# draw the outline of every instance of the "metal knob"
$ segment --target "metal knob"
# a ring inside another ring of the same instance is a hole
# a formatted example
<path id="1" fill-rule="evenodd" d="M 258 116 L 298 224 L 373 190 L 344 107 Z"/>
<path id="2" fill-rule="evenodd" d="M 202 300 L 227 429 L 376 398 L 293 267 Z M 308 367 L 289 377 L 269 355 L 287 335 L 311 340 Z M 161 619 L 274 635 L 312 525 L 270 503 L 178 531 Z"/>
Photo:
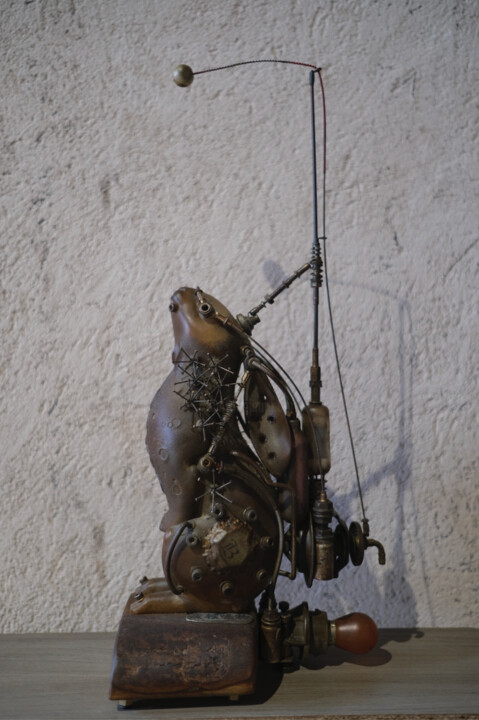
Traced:
<path id="1" fill-rule="evenodd" d="M 175 69 L 173 75 L 174 81 L 177 85 L 181 87 L 185 87 L 189 86 L 193 82 L 194 76 L 193 69 L 192 71 L 191 67 L 185 64 L 179 64 Z"/>

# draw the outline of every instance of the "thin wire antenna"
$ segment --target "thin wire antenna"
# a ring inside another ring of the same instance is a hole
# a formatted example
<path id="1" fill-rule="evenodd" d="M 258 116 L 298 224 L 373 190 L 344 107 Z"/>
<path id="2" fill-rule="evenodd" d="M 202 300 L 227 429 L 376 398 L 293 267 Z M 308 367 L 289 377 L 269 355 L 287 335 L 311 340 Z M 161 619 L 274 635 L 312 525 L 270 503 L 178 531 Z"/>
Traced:
<path id="1" fill-rule="evenodd" d="M 310 372 L 311 402 L 315 404 L 320 404 L 321 372 L 319 362 L 319 288 L 322 283 L 321 270 L 322 264 L 319 240 L 318 221 L 317 161 L 314 81 L 316 72 L 320 73 L 320 69 L 309 72 L 310 92 L 311 128 L 312 171 L 313 197 L 313 241 L 311 253 L 311 285 L 313 289 L 313 334 L 312 357 Z M 323 161 L 323 230 L 325 225 L 324 203 L 325 187 L 324 176 L 325 164 Z M 325 137 L 325 127 L 323 123 L 323 137 Z"/>
<path id="2" fill-rule="evenodd" d="M 331 305 L 327 264 L 326 238 L 324 238 L 323 244 L 324 272 L 326 292 L 332 340 L 338 377 L 345 415 L 349 438 L 358 490 L 363 520 L 367 520 L 363 499 L 359 473 L 354 444 L 345 394 L 344 389 L 337 346 Z"/>
<path id="3" fill-rule="evenodd" d="M 320 70 L 318 68 L 318 75 L 320 83 L 321 91 L 323 114 L 323 177 L 322 200 L 322 230 L 324 275 L 329 319 L 337 372 L 342 400 L 346 421 L 354 467 L 358 492 L 363 520 L 367 521 L 362 492 L 354 442 L 351 427 L 344 388 L 334 325 L 331 302 L 329 283 L 327 260 L 326 214 L 326 107 L 324 87 Z"/>
<path id="4" fill-rule="evenodd" d="M 325 92 L 320 68 L 312 64 L 289 60 L 273 59 L 254 59 L 205 69 L 194 72 L 188 65 L 180 65 L 175 69 L 174 80 L 179 86 L 186 87 L 192 83 L 194 76 L 247 65 L 266 63 L 287 64 L 310 68 L 311 125 L 312 143 L 314 232 L 311 263 L 311 284 L 313 288 L 313 297 L 314 317 L 312 363 L 311 368 L 311 403 L 319 403 L 321 382 L 319 362 L 319 288 L 322 283 L 321 271 L 324 264 L 324 273 L 329 319 L 337 371 L 355 472 L 363 520 L 367 522 L 364 505 L 356 456 L 344 389 L 337 346 L 332 312 L 327 265 L 326 242 L 326 151 L 327 145 Z M 323 133 L 322 153 L 323 157 L 322 170 L 322 236 L 319 238 L 318 223 L 318 207 L 315 121 L 314 90 L 314 77 L 317 72 L 321 89 L 322 107 Z M 294 386 L 300 397 L 304 401 L 303 397 L 292 379 L 272 356 L 270 356 Z M 320 239 L 322 240 L 324 263 L 321 257 Z M 267 351 L 254 340 L 268 356 Z"/>

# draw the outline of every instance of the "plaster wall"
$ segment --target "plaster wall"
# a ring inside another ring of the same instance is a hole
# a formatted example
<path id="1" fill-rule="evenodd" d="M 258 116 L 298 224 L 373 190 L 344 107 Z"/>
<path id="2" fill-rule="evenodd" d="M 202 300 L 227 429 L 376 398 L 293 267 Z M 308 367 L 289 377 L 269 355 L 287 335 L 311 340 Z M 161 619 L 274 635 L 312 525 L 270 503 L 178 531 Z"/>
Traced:
<path id="1" fill-rule="evenodd" d="M 478 475 L 477 398 L 478 4 L 462 0 L 337 1 L 137 0 L 2 0 L 0 7 L 0 180 L 1 384 L 0 407 L 0 627 L 3 632 L 114 630 L 128 595 L 141 575 L 161 575 L 159 521 L 166 506 L 144 447 L 145 422 L 150 400 L 169 371 L 173 344 L 168 307 L 170 294 L 181 285 L 198 285 L 223 301 L 234 313 L 245 312 L 308 258 L 313 235 L 312 221 L 308 70 L 286 66 L 257 66 L 199 76 L 186 91 L 172 84 L 172 69 L 183 61 L 197 70 L 240 60 L 283 57 L 322 66 L 328 107 L 327 218 L 329 273 L 338 344 L 371 533 L 384 542 L 389 558 L 383 569 L 371 550 L 362 568 L 347 567 L 337 580 L 307 590 L 302 582 L 280 582 L 280 598 L 308 602 L 335 617 L 355 609 L 370 613 L 381 626 L 479 626 L 477 557 Z M 307 395 L 311 339 L 311 291 L 306 277 L 265 310 L 255 336 L 276 356 Z M 359 507 L 323 297 L 320 318 L 323 397 L 331 412 L 333 468 L 328 479 L 333 498 L 346 520 L 359 519 Z"/>

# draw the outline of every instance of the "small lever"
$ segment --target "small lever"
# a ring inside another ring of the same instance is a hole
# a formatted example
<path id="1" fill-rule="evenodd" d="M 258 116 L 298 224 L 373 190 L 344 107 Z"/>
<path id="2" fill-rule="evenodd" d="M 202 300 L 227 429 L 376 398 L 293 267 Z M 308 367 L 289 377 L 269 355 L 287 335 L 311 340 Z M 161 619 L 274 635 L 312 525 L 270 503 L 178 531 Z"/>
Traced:
<path id="1" fill-rule="evenodd" d="M 366 548 L 373 547 L 377 547 L 378 551 L 378 561 L 380 565 L 386 565 L 386 555 L 385 550 L 382 544 L 378 541 L 374 539 L 367 537 L 366 540 Z"/>

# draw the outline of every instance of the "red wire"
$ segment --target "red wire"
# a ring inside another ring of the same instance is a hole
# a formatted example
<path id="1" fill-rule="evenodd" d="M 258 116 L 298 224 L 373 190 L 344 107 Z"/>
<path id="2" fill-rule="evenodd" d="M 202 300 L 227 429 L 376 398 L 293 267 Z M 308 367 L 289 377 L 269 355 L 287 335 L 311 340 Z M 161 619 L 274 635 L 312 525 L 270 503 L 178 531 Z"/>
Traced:
<path id="1" fill-rule="evenodd" d="M 200 71 L 193 72 L 193 75 L 203 74 L 211 72 L 240 66 L 249 64 L 260 63 L 272 63 L 289 64 L 311 68 L 315 70 L 320 70 L 316 66 L 311 64 L 294 61 L 285 60 L 267 59 L 259 59 L 257 60 L 244 61 L 233 63 L 228 65 L 205 69 Z"/>
<path id="2" fill-rule="evenodd" d="M 327 174 L 326 173 L 326 111 L 325 94 L 321 72 L 321 68 L 317 68 L 318 75 L 320 83 L 322 100 L 323 116 L 323 175 Z"/>
<path id="3" fill-rule="evenodd" d="M 325 92 L 320 68 L 312 64 L 295 61 L 276 59 L 256 59 L 258 60 L 242 61 L 222 66 L 215 67 L 193 72 L 193 75 L 205 74 L 211 72 L 227 69 L 250 64 L 263 63 L 273 63 L 288 64 L 310 68 L 317 72 L 320 82 L 322 102 L 323 126 L 323 177 L 326 173 L 326 115 Z"/>

